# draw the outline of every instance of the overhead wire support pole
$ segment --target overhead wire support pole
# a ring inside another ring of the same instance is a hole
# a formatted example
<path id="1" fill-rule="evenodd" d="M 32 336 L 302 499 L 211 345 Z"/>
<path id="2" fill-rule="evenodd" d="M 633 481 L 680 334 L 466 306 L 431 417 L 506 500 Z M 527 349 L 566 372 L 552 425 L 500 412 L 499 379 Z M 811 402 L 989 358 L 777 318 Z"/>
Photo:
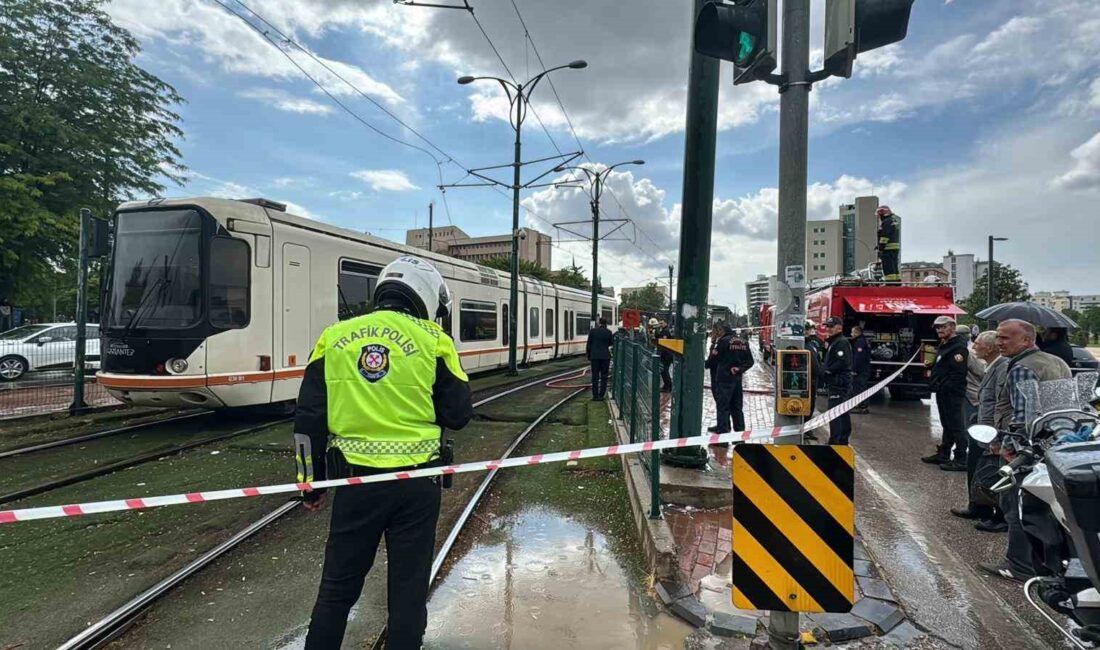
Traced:
<path id="1" fill-rule="evenodd" d="M 570 63 L 545 70 L 522 84 L 496 77 L 482 76 L 463 76 L 458 79 L 459 84 L 464 85 L 480 80 L 496 81 L 504 91 L 510 103 L 509 121 L 515 132 L 512 191 L 512 218 L 509 311 L 508 316 L 508 374 L 513 376 L 518 374 L 517 350 L 519 294 L 519 226 L 520 192 L 525 186 L 521 181 L 522 157 L 522 125 L 528 109 L 529 97 L 541 80 L 552 72 L 563 69 L 582 69 L 588 66 L 584 60 L 576 60 Z M 469 174 L 494 182 L 491 178 L 469 170 Z M 548 172 L 536 178 L 532 182 L 545 176 Z"/>

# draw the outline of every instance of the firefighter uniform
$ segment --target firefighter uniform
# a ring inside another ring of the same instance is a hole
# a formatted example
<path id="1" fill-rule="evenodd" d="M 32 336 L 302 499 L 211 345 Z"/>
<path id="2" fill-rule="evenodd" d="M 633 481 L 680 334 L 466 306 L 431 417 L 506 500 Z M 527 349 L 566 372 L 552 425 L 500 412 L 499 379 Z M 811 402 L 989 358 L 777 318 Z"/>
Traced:
<path id="1" fill-rule="evenodd" d="M 332 325 L 323 332 L 312 353 L 302 382 L 295 421 L 295 443 L 299 482 L 374 474 L 441 464 L 441 428 L 462 429 L 473 415 L 469 386 L 452 339 L 433 321 L 389 308 L 383 300 L 378 311 Z M 440 505 L 440 479 L 436 477 L 376 483 L 338 489 L 334 497 L 323 574 L 306 641 L 306 648 L 340 648 L 350 609 L 358 599 L 383 534 L 386 538 L 389 622 L 387 648 L 419 648 L 427 621 L 426 601 Z M 320 498 L 317 492 L 306 492 L 306 502 Z M 374 301 L 379 304 L 380 285 Z"/>
<path id="2" fill-rule="evenodd" d="M 891 212 L 880 219 L 878 230 L 878 250 L 885 282 L 900 282 L 901 278 L 899 269 L 901 226 L 901 221 L 899 216 Z"/>

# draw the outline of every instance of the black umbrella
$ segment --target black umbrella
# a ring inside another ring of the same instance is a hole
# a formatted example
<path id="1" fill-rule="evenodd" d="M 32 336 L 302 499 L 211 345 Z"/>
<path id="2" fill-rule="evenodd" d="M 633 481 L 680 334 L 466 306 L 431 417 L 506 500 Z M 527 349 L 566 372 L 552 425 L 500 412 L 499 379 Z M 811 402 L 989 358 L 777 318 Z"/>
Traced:
<path id="1" fill-rule="evenodd" d="M 1059 312 L 1047 307 L 1031 302 L 1023 301 L 998 304 L 979 311 L 975 316 L 982 320 L 1002 321 L 1012 319 L 1019 319 L 1037 326 L 1052 328 L 1076 328 L 1077 324 L 1071 319 Z"/>

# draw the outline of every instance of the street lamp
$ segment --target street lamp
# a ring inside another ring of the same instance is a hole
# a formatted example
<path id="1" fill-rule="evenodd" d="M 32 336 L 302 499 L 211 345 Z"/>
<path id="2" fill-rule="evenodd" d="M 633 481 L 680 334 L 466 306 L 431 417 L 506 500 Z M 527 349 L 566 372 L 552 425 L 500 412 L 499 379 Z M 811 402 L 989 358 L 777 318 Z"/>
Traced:
<path id="1" fill-rule="evenodd" d="M 598 255 L 600 200 L 603 190 L 604 183 L 611 171 L 617 167 L 625 165 L 644 165 L 646 161 L 640 160 L 625 161 L 614 164 L 601 171 L 597 172 L 582 166 L 569 166 L 560 165 L 553 170 L 557 172 L 572 170 L 583 172 L 589 180 L 592 186 L 592 191 L 590 204 L 592 211 L 592 259 L 591 320 L 590 327 L 595 327 L 599 319 L 597 282 L 598 270 Z M 670 297 L 672 295 L 670 286 Z"/>
<path id="2" fill-rule="evenodd" d="M 996 277 L 993 257 L 994 241 L 1007 241 L 1007 238 L 1001 237 L 995 237 L 991 235 L 988 238 L 988 258 L 987 281 L 987 307 L 993 307 L 995 294 L 994 289 Z"/>
<path id="3" fill-rule="evenodd" d="M 518 333 L 517 318 L 519 271 L 518 248 L 519 217 L 521 180 L 521 128 L 527 112 L 530 95 L 545 76 L 554 71 L 564 69 L 582 69 L 587 67 L 587 62 L 583 60 L 576 60 L 570 63 L 545 70 L 522 84 L 490 76 L 462 76 L 457 80 L 460 85 L 466 85 L 479 80 L 489 80 L 499 82 L 510 102 L 509 121 L 515 132 L 514 146 L 513 204 L 510 281 L 509 338 L 508 375 L 518 375 L 517 360 L 517 343 Z"/>

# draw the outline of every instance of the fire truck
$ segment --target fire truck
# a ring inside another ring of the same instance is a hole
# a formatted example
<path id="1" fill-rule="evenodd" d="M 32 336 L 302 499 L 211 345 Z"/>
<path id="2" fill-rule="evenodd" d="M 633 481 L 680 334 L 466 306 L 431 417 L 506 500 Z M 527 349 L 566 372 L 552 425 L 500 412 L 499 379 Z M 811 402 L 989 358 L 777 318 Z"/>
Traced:
<path id="1" fill-rule="evenodd" d="M 967 313 L 955 304 L 952 287 L 941 283 L 898 283 L 887 284 L 848 277 L 830 280 L 828 286 L 811 286 L 806 295 L 806 316 L 815 328 L 814 333 L 821 341 L 826 338 L 823 322 L 834 315 L 843 321 L 845 335 L 849 334 L 852 326 L 860 325 L 870 345 L 872 358 L 870 384 L 879 381 L 906 363 L 915 353 L 922 352 L 915 364 L 907 368 L 889 386 L 892 399 L 916 399 L 930 397 L 929 381 L 930 374 L 924 353 L 934 349 L 938 342 L 933 326 L 934 319 L 940 315 L 956 316 Z M 764 359 L 774 360 L 774 327 L 765 327 L 760 333 L 760 345 Z M 774 322 L 774 305 L 764 305 L 761 309 L 761 326 L 769 326 Z"/>

